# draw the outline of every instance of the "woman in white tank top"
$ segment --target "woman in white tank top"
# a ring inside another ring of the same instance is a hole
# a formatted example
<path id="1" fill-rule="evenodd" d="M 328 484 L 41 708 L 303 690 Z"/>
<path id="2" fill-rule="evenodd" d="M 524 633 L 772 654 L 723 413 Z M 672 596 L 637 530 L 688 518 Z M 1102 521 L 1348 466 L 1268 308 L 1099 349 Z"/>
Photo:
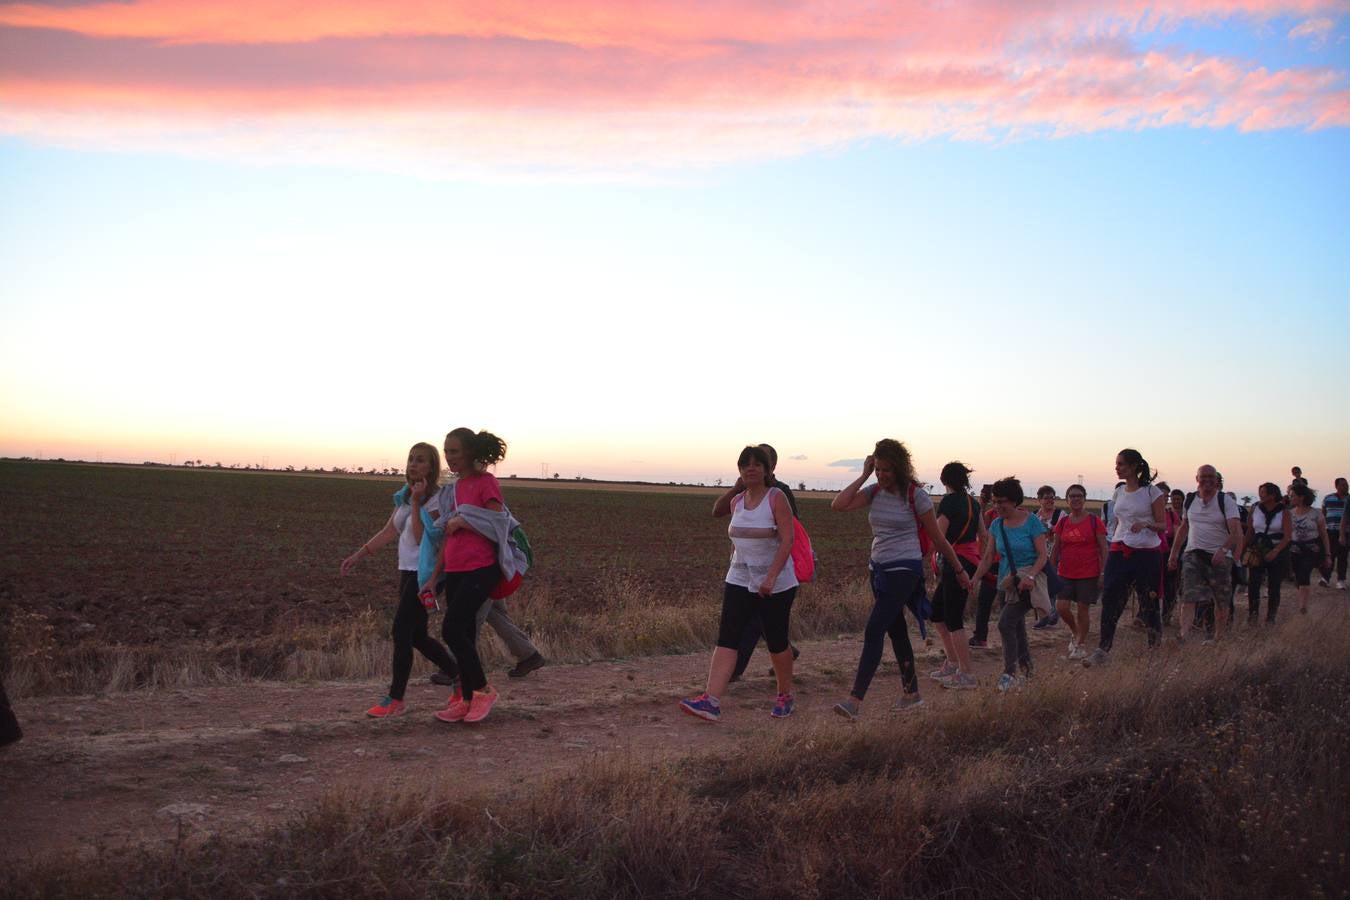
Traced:
<path id="1" fill-rule="evenodd" d="M 753 615 L 760 615 L 777 682 L 778 692 L 771 715 L 778 719 L 791 715 L 795 707 L 792 691 L 792 653 L 788 638 L 789 618 L 798 583 L 790 558 L 794 529 L 792 512 L 783 491 L 768 486 L 767 477 L 772 468 L 767 452 L 760 446 L 746 446 L 739 456 L 738 467 L 746 489 L 731 504 L 728 533 L 733 545 L 732 560 L 725 578 L 723 603 L 717 645 L 713 653 L 705 693 L 680 702 L 683 712 L 714 722 L 720 718 L 720 698 L 728 684 L 735 666 L 741 637 Z M 727 515 L 725 507 L 714 504 L 714 517 Z"/>

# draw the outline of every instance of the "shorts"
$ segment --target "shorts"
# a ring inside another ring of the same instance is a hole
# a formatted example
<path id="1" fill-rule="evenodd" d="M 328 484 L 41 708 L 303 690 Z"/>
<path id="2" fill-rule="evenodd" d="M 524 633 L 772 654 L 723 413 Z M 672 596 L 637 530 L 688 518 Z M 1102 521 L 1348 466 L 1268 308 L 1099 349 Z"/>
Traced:
<path id="1" fill-rule="evenodd" d="M 1095 604 L 1100 596 L 1099 580 L 1096 576 L 1087 578 L 1061 578 L 1060 588 L 1058 599 L 1068 602 L 1083 604 Z"/>
<path id="2" fill-rule="evenodd" d="M 1291 564 L 1296 585 L 1301 587 L 1310 585 L 1312 571 L 1320 567 L 1322 563 L 1322 550 L 1320 541 L 1309 547 L 1296 545 L 1290 556 Z"/>
<path id="3" fill-rule="evenodd" d="M 940 563 L 941 571 L 938 587 L 934 595 L 929 620 L 934 623 L 944 625 L 951 633 L 964 628 L 964 612 L 968 594 L 958 584 L 955 571 L 944 558 Z M 968 576 L 973 576 L 977 566 L 963 557 L 958 557 L 962 567 Z"/>
<path id="4" fill-rule="evenodd" d="M 1228 604 L 1233 590 L 1232 574 L 1233 564 L 1232 558 L 1227 556 L 1217 565 L 1213 563 L 1213 552 L 1204 550 L 1184 552 L 1182 563 L 1183 582 L 1181 599 L 1183 603 L 1201 605 L 1216 603 Z"/>

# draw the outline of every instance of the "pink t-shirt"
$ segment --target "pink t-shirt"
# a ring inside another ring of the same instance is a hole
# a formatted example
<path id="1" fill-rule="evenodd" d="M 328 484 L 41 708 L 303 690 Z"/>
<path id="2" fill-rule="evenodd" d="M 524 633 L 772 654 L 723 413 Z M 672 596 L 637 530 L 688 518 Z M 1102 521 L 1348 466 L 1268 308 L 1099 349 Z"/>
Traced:
<path id="1" fill-rule="evenodd" d="M 466 527 L 447 535 L 444 546 L 444 571 L 449 572 L 466 572 L 497 564 L 497 548 L 494 542 Z M 456 506 L 470 505 L 486 509 L 489 501 L 503 502 L 499 484 L 494 475 L 486 473 L 463 476 L 455 483 L 455 496 Z"/>
<path id="2" fill-rule="evenodd" d="M 1101 574 L 1099 550 L 1097 536 L 1106 534 L 1105 524 L 1096 516 L 1090 514 L 1078 523 L 1073 523 L 1069 516 L 1062 517 L 1054 529 L 1059 545 L 1060 559 L 1058 573 L 1062 578 L 1080 579 L 1097 577 Z"/>

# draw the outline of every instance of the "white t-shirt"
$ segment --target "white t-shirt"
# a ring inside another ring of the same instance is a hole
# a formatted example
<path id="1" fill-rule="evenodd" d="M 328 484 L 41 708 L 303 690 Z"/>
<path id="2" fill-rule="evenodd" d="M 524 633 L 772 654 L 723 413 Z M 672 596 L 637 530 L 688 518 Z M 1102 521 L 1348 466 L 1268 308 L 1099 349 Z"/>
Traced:
<path id="1" fill-rule="evenodd" d="M 400 534 L 398 546 L 400 571 L 417 571 L 419 567 L 420 545 L 414 538 L 411 522 L 412 505 L 406 502 L 395 509 L 393 522 Z M 439 495 L 433 495 L 425 501 L 423 507 L 435 521 L 439 513 Z"/>
<path id="2" fill-rule="evenodd" d="M 1114 530 L 1111 540 L 1135 549 L 1151 549 L 1160 547 L 1162 541 L 1157 532 L 1148 527 L 1135 533 L 1130 530 L 1133 523 L 1138 522 L 1148 525 L 1154 521 L 1152 507 L 1154 500 L 1163 495 L 1162 490 L 1154 485 L 1147 485 L 1130 492 L 1126 486 L 1118 487 L 1113 496 L 1112 513 L 1114 520 Z"/>
<path id="3" fill-rule="evenodd" d="M 1226 514 L 1221 510 L 1219 497 L 1217 493 L 1207 501 L 1198 492 L 1182 515 L 1189 523 L 1189 527 L 1186 547 L 1187 551 L 1201 550 L 1211 553 L 1215 552 L 1229 540 L 1228 521 L 1239 521 L 1238 505 L 1232 496 L 1224 498 Z"/>

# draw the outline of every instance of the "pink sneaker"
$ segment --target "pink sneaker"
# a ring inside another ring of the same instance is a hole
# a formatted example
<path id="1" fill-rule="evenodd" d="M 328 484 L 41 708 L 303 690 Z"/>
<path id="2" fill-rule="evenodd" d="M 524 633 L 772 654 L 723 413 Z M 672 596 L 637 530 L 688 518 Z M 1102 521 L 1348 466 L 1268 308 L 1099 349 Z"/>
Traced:
<path id="1" fill-rule="evenodd" d="M 366 711 L 367 716 L 377 718 L 393 717 L 403 714 L 406 710 L 404 701 L 393 699 L 386 694 L 379 703 Z"/>
<path id="2" fill-rule="evenodd" d="M 460 687 L 457 682 L 452 693 L 448 698 L 446 707 L 434 714 L 437 719 L 447 722 L 455 722 L 462 721 L 469 708 L 469 704 L 463 701 Z"/>
<path id="3" fill-rule="evenodd" d="M 465 722 L 477 722 L 487 717 L 492 707 L 498 699 L 498 693 L 488 685 L 484 691 L 474 691 L 467 713 L 464 717 Z"/>
<path id="4" fill-rule="evenodd" d="M 450 723 L 463 721 L 469 712 L 471 706 L 455 695 L 445 708 L 435 713 L 435 718 L 440 721 Z"/>

